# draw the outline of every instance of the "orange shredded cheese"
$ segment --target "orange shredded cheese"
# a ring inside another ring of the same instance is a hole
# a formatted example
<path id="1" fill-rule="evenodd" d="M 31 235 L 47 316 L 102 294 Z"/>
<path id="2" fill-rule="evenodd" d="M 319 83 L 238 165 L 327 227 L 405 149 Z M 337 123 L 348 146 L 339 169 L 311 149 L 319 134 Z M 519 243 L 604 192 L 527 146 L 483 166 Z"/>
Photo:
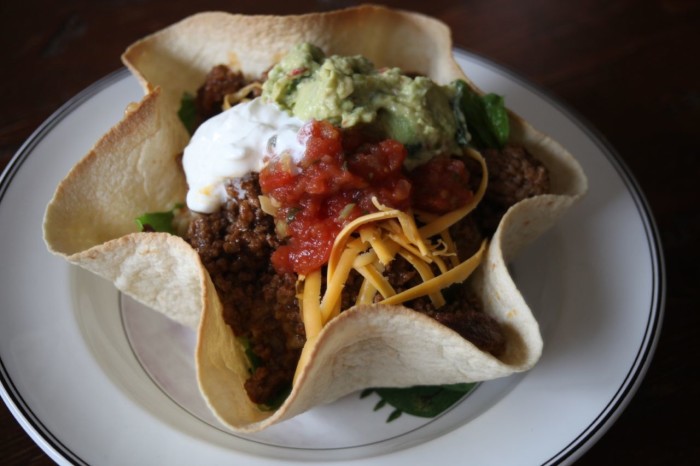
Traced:
<path id="1" fill-rule="evenodd" d="M 446 303 L 441 291 L 453 284 L 465 281 L 481 263 L 487 247 L 485 240 L 476 253 L 462 262 L 458 259 L 456 246 L 448 230 L 453 225 L 470 213 L 482 199 L 487 185 L 488 173 L 484 158 L 477 152 L 468 148 L 466 154 L 480 163 L 482 170 L 482 179 L 473 199 L 463 207 L 440 216 L 424 213 L 403 212 L 380 204 L 376 198 L 371 199 L 378 211 L 357 218 L 344 227 L 335 239 L 326 269 L 326 288 L 321 294 L 321 272 L 317 271 L 300 279 L 303 322 L 306 330 L 307 343 L 302 352 L 302 359 L 308 358 L 307 348 L 317 337 L 323 326 L 340 313 L 342 291 L 350 273 L 354 270 L 362 276 L 363 280 L 355 302 L 359 304 L 379 303 L 390 305 L 396 305 L 427 295 L 435 307 L 441 307 Z M 401 292 L 397 293 L 384 275 L 385 267 L 398 255 L 402 256 L 420 275 L 422 283 Z M 272 210 L 276 207 L 265 199 L 266 208 Z M 416 217 L 425 224 L 419 228 L 416 222 Z"/>

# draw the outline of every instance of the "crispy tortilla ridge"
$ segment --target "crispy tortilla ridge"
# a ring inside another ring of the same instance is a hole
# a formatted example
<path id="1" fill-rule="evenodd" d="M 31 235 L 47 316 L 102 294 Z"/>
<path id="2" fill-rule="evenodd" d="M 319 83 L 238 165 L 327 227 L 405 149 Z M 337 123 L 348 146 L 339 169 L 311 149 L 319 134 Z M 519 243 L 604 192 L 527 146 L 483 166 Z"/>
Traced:
<path id="1" fill-rule="evenodd" d="M 108 131 L 70 171 L 58 186 L 46 209 L 43 225 L 44 239 L 52 253 L 68 256 L 138 230 L 134 219 L 146 212 L 169 210 L 183 200 L 187 189 L 185 178 L 180 166 L 179 158 L 188 138 L 181 123 L 165 109 L 160 90 L 156 89 L 127 112 L 121 121 Z"/>
<path id="2" fill-rule="evenodd" d="M 115 287 L 149 307 L 160 312 L 178 323 L 193 329 L 197 328 L 200 320 L 201 310 L 207 306 L 206 298 L 208 274 L 202 264 L 197 253 L 182 238 L 166 233 L 131 233 L 66 257 L 69 262 L 92 272 L 114 283 Z"/>
<path id="3" fill-rule="evenodd" d="M 230 382 L 230 377 L 224 377 L 216 383 L 200 377 L 200 387 L 211 408 L 221 421 L 235 431 L 248 433 L 262 430 L 272 425 L 300 414 L 315 406 L 325 404 L 363 388 L 379 386 L 392 387 L 462 383 L 488 380 L 530 369 L 538 360 L 541 350 L 541 340 L 538 332 L 530 332 L 510 340 L 506 358 L 507 362 L 479 350 L 455 332 L 431 318 L 402 306 L 375 305 L 357 306 L 343 312 L 324 327 L 310 350 L 308 362 L 301 370 L 292 391 L 282 407 L 274 412 L 258 410 L 253 414 L 246 414 L 252 406 Z M 199 330 L 207 331 L 208 337 L 200 339 L 197 354 L 198 365 L 215 364 L 221 367 L 230 353 L 225 353 L 236 346 L 235 337 L 228 327 L 206 315 Z M 204 325 L 212 325 L 213 329 L 205 330 Z M 218 372 L 211 377 L 221 377 L 223 373 Z M 523 318 L 528 319 L 528 314 L 523 312 Z M 504 322 L 510 328 L 513 322 Z"/>

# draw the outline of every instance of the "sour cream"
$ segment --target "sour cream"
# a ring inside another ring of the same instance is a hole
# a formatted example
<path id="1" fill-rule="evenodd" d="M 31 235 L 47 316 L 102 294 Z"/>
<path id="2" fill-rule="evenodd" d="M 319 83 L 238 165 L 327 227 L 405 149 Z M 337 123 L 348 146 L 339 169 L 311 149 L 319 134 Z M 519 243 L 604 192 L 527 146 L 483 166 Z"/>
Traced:
<path id="1" fill-rule="evenodd" d="M 189 188 L 186 199 L 187 205 L 193 211 L 204 213 L 211 213 L 217 210 L 227 199 L 225 184 L 228 179 L 239 178 L 252 171 L 259 172 L 264 166 L 267 160 L 284 155 L 289 157 L 296 163 L 303 157 L 305 146 L 299 141 L 298 134 L 304 122 L 297 118 L 289 115 L 274 104 L 265 104 L 259 97 L 248 102 L 241 103 L 203 123 L 196 131 L 184 151 L 183 166 Z"/>

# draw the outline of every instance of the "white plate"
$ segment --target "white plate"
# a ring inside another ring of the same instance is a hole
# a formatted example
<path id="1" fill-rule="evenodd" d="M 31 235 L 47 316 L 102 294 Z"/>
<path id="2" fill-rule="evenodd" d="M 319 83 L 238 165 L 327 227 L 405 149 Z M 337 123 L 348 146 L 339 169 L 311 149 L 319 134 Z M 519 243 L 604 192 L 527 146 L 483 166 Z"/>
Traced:
<path id="1" fill-rule="evenodd" d="M 29 435 L 58 463 L 119 464 L 217 464 L 242 460 L 251 465 L 267 465 L 284 459 L 289 464 L 304 464 L 311 460 L 346 460 L 346 464 L 427 464 L 437 456 L 444 462 L 466 459 L 475 464 L 556 464 L 574 461 L 606 431 L 632 397 L 651 359 L 662 319 L 665 284 L 659 241 L 649 210 L 635 182 L 610 148 L 575 116 L 518 77 L 478 57 L 459 51 L 457 57 L 469 76 L 483 89 L 505 95 L 508 106 L 566 146 L 580 161 L 590 180 L 590 193 L 552 230 L 523 253 L 513 265 L 514 276 L 540 321 L 546 346 L 539 364 L 528 373 L 482 384 L 454 409 L 431 421 L 403 415 L 396 422 L 384 423 L 391 409 L 372 410 L 377 398 L 360 399 L 356 393 L 256 435 L 236 436 L 217 425 L 199 397 L 192 369 L 193 334 L 123 297 L 109 284 L 47 253 L 41 234 L 44 209 L 58 183 L 101 134 L 119 120 L 127 103 L 141 99 L 141 89 L 124 69 L 112 74 L 79 94 L 48 119 L 19 150 L 0 180 L 0 366 L 2 398 Z"/>

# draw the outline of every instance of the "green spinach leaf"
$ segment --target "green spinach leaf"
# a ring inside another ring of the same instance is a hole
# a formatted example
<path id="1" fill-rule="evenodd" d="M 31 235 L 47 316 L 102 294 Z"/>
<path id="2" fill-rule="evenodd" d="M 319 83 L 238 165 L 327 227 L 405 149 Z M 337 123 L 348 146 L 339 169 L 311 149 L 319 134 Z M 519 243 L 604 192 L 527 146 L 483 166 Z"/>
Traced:
<path id="1" fill-rule="evenodd" d="M 466 135 L 467 131 L 471 136 L 471 144 L 479 149 L 488 148 L 501 149 L 507 143 L 510 133 L 508 114 L 503 97 L 492 93 L 480 95 L 475 92 L 462 80 L 458 80 L 453 83 L 455 90 L 455 99 L 454 110 L 458 122 L 457 139 L 458 143 L 463 144 L 467 141 Z M 458 124 L 463 121 L 464 125 Z"/>
<path id="2" fill-rule="evenodd" d="M 178 111 L 178 116 L 191 136 L 193 134 L 196 128 L 197 112 L 196 114 L 195 96 L 189 92 L 185 92 L 182 96 L 180 104 L 180 108 Z"/>
<path id="3" fill-rule="evenodd" d="M 403 413 L 420 417 L 431 418 L 441 414 L 460 400 L 477 385 L 473 383 L 458 384 L 437 386 L 417 386 L 405 388 L 377 388 L 364 390 L 360 397 L 365 397 L 375 391 L 381 400 L 375 405 L 375 411 L 389 404 L 395 408 L 389 416 L 387 422 L 395 420 Z"/>

